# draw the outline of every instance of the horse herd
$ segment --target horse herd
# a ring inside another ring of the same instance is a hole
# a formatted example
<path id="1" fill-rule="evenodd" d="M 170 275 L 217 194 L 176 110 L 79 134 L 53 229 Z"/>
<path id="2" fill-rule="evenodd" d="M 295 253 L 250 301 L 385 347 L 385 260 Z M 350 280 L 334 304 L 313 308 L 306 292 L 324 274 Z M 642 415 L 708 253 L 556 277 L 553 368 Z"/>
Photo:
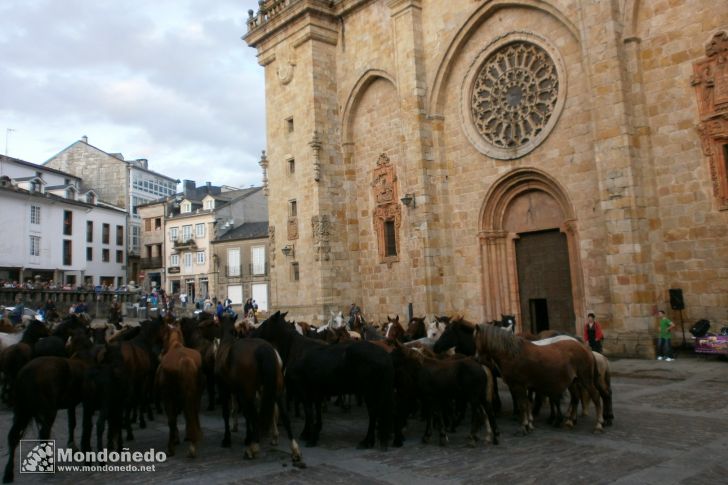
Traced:
<path id="1" fill-rule="evenodd" d="M 323 432 L 322 409 L 333 396 L 345 404 L 353 398 L 367 407 L 368 425 L 359 448 L 402 446 L 408 420 L 420 415 L 425 421 L 424 443 L 437 431 L 441 446 L 471 408 L 468 444 L 474 447 L 484 426 L 487 441 L 498 444 L 499 434 L 496 418 L 501 406 L 496 377 L 501 377 L 509 388 L 522 435 L 533 431 L 533 418 L 544 399 L 549 400 L 553 425 L 574 426 L 580 400 L 585 414 L 589 399 L 595 405 L 596 432 L 613 420 L 608 361 L 573 337 L 563 335 L 515 336 L 513 316 L 500 321 L 476 325 L 460 317 L 412 318 L 406 327 L 396 317 L 377 327 L 357 318 L 350 330 L 339 313 L 319 329 L 302 322 L 287 322 L 285 313 L 277 312 L 258 325 L 253 317 L 237 322 L 225 315 L 220 320 L 204 312 L 193 318 L 158 317 L 118 331 L 113 326 L 94 328 L 80 315 L 69 315 L 52 329 L 41 322 L 31 320 L 21 335 L 0 333 L 0 370 L 3 376 L 2 399 L 13 408 L 13 422 L 8 435 L 9 457 L 3 481 L 14 481 L 14 452 L 30 421 L 38 423 L 40 439 L 49 439 L 58 410 L 68 410 L 68 446 L 75 449 L 76 407 L 82 406 L 81 452 L 91 451 L 93 424 L 96 415 L 96 448 L 121 451 L 124 439 L 134 440 L 133 423 L 143 429 L 155 410 L 166 413 L 169 429 L 167 451 L 172 456 L 180 439 L 176 418 L 184 414 L 189 457 L 195 457 L 202 435 L 199 417 L 203 392 L 208 391 L 208 411 L 220 402 L 224 424 L 223 447 L 231 447 L 231 414 L 235 414 L 232 430 L 237 430 L 237 413 L 244 415 L 246 428 L 244 457 L 253 459 L 259 455 L 261 438 L 270 432 L 277 444 L 279 421 L 289 437 L 293 465 L 305 467 L 301 452 L 292 431 L 288 410 L 303 408 L 304 426 L 299 438 L 309 446 L 316 446 Z M 559 406 L 567 389 L 571 397 L 565 417 Z"/>

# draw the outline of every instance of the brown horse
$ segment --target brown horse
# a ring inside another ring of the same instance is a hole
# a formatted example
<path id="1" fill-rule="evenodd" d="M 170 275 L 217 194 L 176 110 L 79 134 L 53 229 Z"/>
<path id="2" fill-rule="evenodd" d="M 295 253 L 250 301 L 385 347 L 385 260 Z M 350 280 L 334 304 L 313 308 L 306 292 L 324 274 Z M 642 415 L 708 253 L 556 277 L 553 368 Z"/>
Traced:
<path id="1" fill-rule="evenodd" d="M 398 314 L 395 318 L 391 318 L 387 316 L 388 323 L 384 335 L 385 339 L 392 341 L 402 341 L 406 334 L 406 329 L 401 325 L 399 319 Z"/>
<path id="2" fill-rule="evenodd" d="M 234 335 L 234 322 L 230 319 L 224 316 L 221 322 L 222 330 L 222 339 L 215 358 L 216 374 L 219 385 L 225 431 L 222 445 L 229 448 L 231 444 L 231 436 L 229 423 L 231 398 L 236 400 L 246 419 L 245 457 L 251 459 L 256 458 L 259 454 L 261 436 L 265 434 L 273 423 L 276 405 L 289 439 L 294 466 L 305 467 L 298 444 L 293 437 L 290 422 L 283 401 L 283 380 L 282 363 L 274 347 L 264 340 L 256 338 L 236 339 Z M 256 396 L 260 392 L 260 412 L 256 406 Z"/>
<path id="3" fill-rule="evenodd" d="M 561 413 L 558 404 L 563 393 L 569 388 L 571 394 L 571 401 L 566 426 L 572 426 L 576 419 L 579 390 L 577 385 L 582 386 L 589 394 L 597 410 L 595 432 L 603 430 L 602 406 L 599 392 L 595 386 L 596 364 L 591 351 L 581 343 L 571 340 L 558 341 L 550 345 L 539 346 L 498 327 L 480 324 L 476 326 L 474 335 L 478 357 L 482 362 L 497 366 L 510 389 L 521 415 L 521 431 L 524 435 L 533 430 L 533 420 L 527 395 L 529 388 L 548 397 L 553 403 L 557 403 L 557 413 Z"/>
<path id="4" fill-rule="evenodd" d="M 425 321 L 427 317 L 413 317 L 408 323 L 406 334 L 409 340 L 415 340 L 427 337 L 427 326 Z"/>
<path id="5" fill-rule="evenodd" d="M 185 435 L 185 441 L 189 441 L 188 457 L 195 458 L 197 446 L 202 435 L 199 418 L 201 396 L 202 390 L 201 355 L 197 350 L 185 347 L 181 329 L 177 327 L 168 327 L 166 332 L 163 352 L 156 375 L 156 386 L 161 395 L 167 417 L 169 429 L 168 449 L 169 455 L 174 456 L 175 452 L 175 446 L 179 441 L 179 432 L 177 426 L 177 417 L 180 412 L 184 413 L 186 426 Z"/>

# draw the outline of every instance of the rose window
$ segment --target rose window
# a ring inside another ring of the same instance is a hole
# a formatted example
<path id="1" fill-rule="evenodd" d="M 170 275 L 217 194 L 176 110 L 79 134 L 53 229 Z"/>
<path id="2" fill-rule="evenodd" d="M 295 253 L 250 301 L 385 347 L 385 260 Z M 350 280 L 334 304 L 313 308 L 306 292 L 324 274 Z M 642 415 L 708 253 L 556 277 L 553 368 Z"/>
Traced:
<path id="1" fill-rule="evenodd" d="M 473 86 L 471 100 L 471 108 L 472 118 L 476 129 L 489 144 L 500 149 L 515 149 L 534 142 L 544 130 L 555 110 L 559 96 L 559 79 L 556 67 L 552 59 L 544 49 L 530 42 L 518 41 L 503 45 L 489 55 L 476 75 Z"/>

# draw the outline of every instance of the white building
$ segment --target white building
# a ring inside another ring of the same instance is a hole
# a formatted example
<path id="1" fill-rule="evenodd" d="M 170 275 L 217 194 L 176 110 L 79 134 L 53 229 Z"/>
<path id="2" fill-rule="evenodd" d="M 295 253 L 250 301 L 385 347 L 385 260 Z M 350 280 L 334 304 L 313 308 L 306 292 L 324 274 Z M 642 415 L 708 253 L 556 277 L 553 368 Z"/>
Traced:
<path id="1" fill-rule="evenodd" d="M 126 236 L 127 216 L 124 210 L 99 200 L 95 191 L 84 188 L 80 178 L 47 167 L 0 155 L 0 223 L 7 237 L 0 238 L 0 279 L 23 281 L 40 279 L 72 286 L 94 285 L 122 286 L 126 280 Z"/>

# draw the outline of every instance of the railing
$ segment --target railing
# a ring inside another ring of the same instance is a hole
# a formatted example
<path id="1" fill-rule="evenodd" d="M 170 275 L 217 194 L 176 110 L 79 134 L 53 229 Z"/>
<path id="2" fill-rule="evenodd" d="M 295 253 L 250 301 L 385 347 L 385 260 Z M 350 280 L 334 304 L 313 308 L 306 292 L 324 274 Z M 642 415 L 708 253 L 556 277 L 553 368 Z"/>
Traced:
<path id="1" fill-rule="evenodd" d="M 147 269 L 162 268 L 162 257 L 153 257 L 151 258 L 144 258 L 140 260 L 140 269 Z"/>
<path id="2" fill-rule="evenodd" d="M 192 238 L 186 240 L 184 239 L 178 239 L 173 242 L 174 248 L 184 249 L 185 248 L 196 248 L 197 246 L 196 241 Z"/>
<path id="3" fill-rule="evenodd" d="M 89 314 L 103 319 L 108 313 L 111 303 L 115 297 L 122 303 L 132 303 L 138 300 L 139 294 L 130 292 L 103 291 L 99 292 L 82 290 L 57 290 L 10 288 L 0 288 L 0 305 L 7 306 L 14 306 L 17 295 L 21 297 L 26 308 L 37 309 L 43 307 L 48 300 L 53 301 L 59 314 L 66 315 L 70 306 L 82 300 L 87 304 Z"/>
<path id="4" fill-rule="evenodd" d="M 297 3 L 302 0 L 268 0 L 263 2 L 259 2 L 259 9 L 256 15 L 252 9 L 248 11 L 249 16 L 247 23 L 249 31 L 266 23 L 286 9 L 288 7 Z"/>

